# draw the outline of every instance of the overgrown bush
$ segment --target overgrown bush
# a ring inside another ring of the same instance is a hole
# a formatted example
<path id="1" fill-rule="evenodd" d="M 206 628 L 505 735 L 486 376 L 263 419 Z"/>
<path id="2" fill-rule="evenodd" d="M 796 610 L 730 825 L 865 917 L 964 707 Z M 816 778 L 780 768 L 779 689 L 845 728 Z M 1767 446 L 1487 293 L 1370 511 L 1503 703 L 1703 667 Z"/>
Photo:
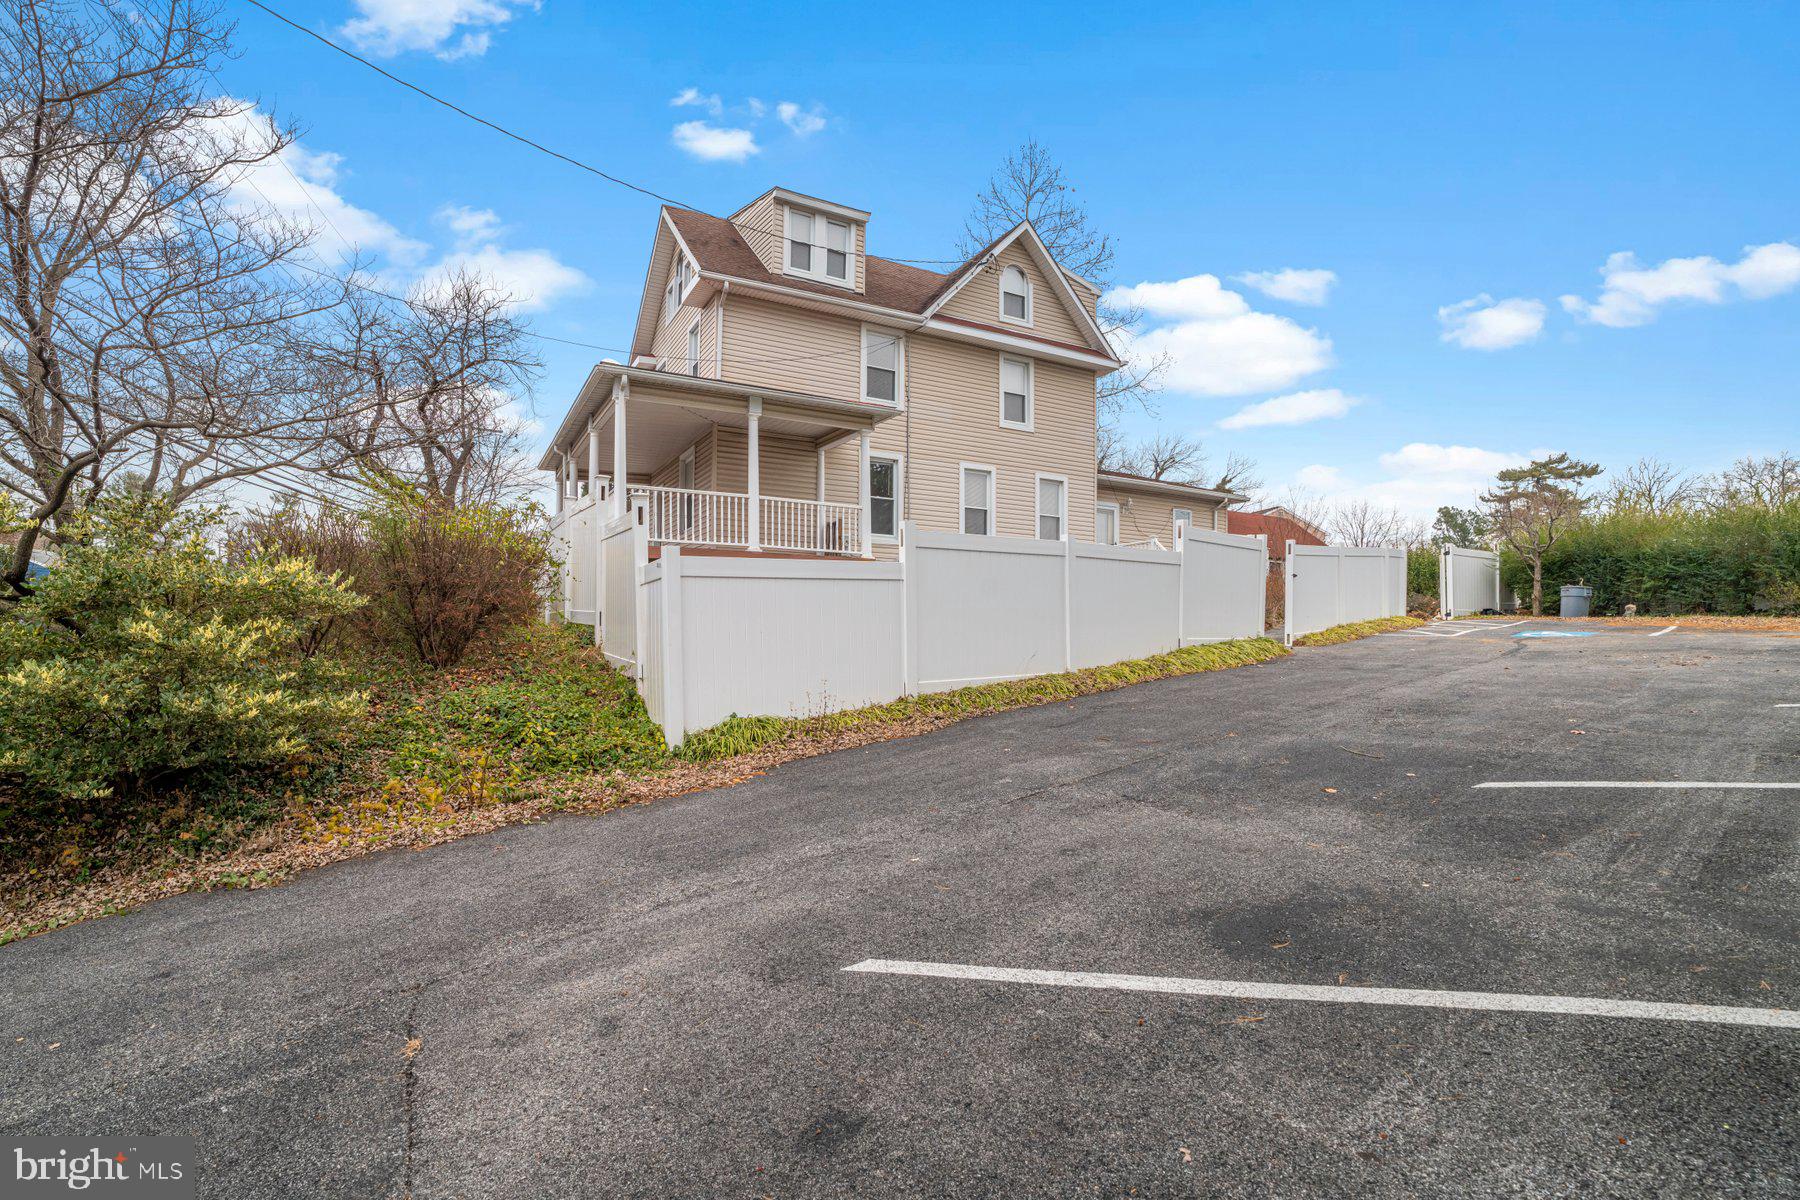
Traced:
<path id="1" fill-rule="evenodd" d="M 37 581 L 33 594 L 0 610 L 0 772 L 54 795 L 76 799 L 142 792 L 203 769 L 263 765 L 302 758 L 317 739 L 362 711 L 362 697 L 339 689 L 330 668 L 297 652 L 300 636 L 321 621 L 353 611 L 360 599 L 304 560 L 263 554 L 232 562 L 210 540 L 218 522 L 215 513 L 178 514 L 156 500 L 106 500 L 67 526 L 58 567 Z"/>
<path id="2" fill-rule="evenodd" d="M 541 608 L 552 563 L 547 533 L 536 505 L 455 505 L 397 485 L 386 488 L 383 501 L 364 516 L 369 539 L 371 597 L 383 628 L 426 664 L 441 668 L 457 664 L 478 635 L 531 620 Z"/>
<path id="3" fill-rule="evenodd" d="M 310 509 L 291 503 L 251 513 L 234 525 L 226 542 L 232 559 L 241 563 L 268 556 L 308 561 L 321 572 L 366 595 L 374 574 L 366 531 L 360 515 L 338 507 L 321 505 Z M 355 614 L 333 611 L 324 613 L 299 635 L 298 647 L 307 658 L 330 646 L 340 645 Z"/>
<path id="4" fill-rule="evenodd" d="M 1715 511 L 1654 515 L 1623 511 L 1588 519 L 1568 532 L 1547 555 L 1543 566 L 1547 603 L 1564 584 L 1585 584 L 1595 589 L 1593 612 L 1614 613 L 1631 603 L 1647 614 L 1717 613 L 1727 614 L 1800 612 L 1800 502 L 1773 508 L 1741 507 Z M 1529 590 L 1529 568 L 1516 554 L 1502 555 L 1502 582 L 1521 591 Z"/>
<path id="5" fill-rule="evenodd" d="M 1410 548 L 1407 553 L 1407 578 L 1408 610 L 1414 612 L 1438 610 L 1440 597 L 1439 586 L 1440 553 L 1437 549 L 1429 547 Z"/>

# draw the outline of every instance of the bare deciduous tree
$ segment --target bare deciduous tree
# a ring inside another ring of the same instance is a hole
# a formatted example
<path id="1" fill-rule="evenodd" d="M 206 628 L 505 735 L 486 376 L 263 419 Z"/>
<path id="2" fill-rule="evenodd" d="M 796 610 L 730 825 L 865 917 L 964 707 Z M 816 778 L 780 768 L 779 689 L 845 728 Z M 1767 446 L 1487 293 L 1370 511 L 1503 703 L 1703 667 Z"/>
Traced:
<path id="1" fill-rule="evenodd" d="M 1428 534 L 1423 522 L 1409 519 L 1397 509 L 1378 505 L 1367 499 L 1344 502 L 1334 507 L 1322 523 L 1334 545 L 1363 547 L 1384 546 L 1410 546 L 1424 543 Z"/>
<path id="2" fill-rule="evenodd" d="M 1703 483 L 1685 475 L 1675 466 L 1647 456 L 1610 479 L 1599 503 L 1608 511 L 1660 516 L 1689 509 L 1700 501 L 1705 491 Z"/>
<path id="3" fill-rule="evenodd" d="M 1076 197 L 1077 190 L 1045 148 L 1033 138 L 1007 157 L 977 197 L 959 246 L 959 253 L 970 258 L 1022 221 L 1029 219 L 1054 258 L 1062 265 L 1104 291 L 1110 281 L 1116 251 L 1111 237 L 1095 229 L 1085 206 Z M 1099 381 L 1096 399 L 1101 424 L 1109 424 L 1133 406 L 1149 413 L 1168 361 L 1163 356 L 1130 360 L 1119 370 Z M 1109 341 L 1137 325 L 1142 313 L 1101 303 L 1096 319 Z"/>
<path id="4" fill-rule="evenodd" d="M 1202 441 L 1186 434 L 1159 432 L 1144 441 L 1131 442 L 1112 426 L 1101 426 L 1097 433 L 1097 465 L 1104 470 L 1114 470 L 1147 478 L 1246 493 L 1262 487 L 1253 461 L 1234 451 L 1214 478 L 1208 468 L 1210 459 Z"/>
<path id="5" fill-rule="evenodd" d="M 6 286 L 0 316 L 0 482 L 26 509 L 18 554 L 0 584 L 0 599 L 23 593 L 25 560 L 40 537 L 55 537 L 59 519 L 127 469 L 177 501 L 225 480 L 255 473 L 269 460 L 297 461 L 316 450 L 324 424 L 335 416 L 330 394 L 320 395 L 297 337 L 305 322 L 343 299 L 338 286 L 300 286 L 283 267 L 307 246 L 311 232 L 233 197 L 233 184 L 291 143 L 293 135 L 246 104 L 209 98 L 200 80 L 228 48 L 229 29 L 205 0 L 169 0 L 160 7 L 115 9 L 99 3 L 4 0 L 0 5 L 0 225 Z M 256 458 L 222 455 L 228 444 Z"/>
<path id="6" fill-rule="evenodd" d="M 1800 460 L 1786 451 L 1762 457 L 1745 456 L 1713 480 L 1709 490 L 1711 503 L 1718 507 L 1753 507 L 1772 509 L 1800 501 Z"/>
<path id="7" fill-rule="evenodd" d="M 390 475 L 410 483 L 426 495 L 456 503 L 496 501 L 518 491 L 532 473 L 523 453 L 523 431 L 509 413 L 516 393 L 527 390 L 539 363 L 529 347 L 525 328 L 512 315 L 513 299 L 483 277 L 462 273 L 417 291 L 405 305 L 385 304 L 357 295 L 335 315 L 336 335 L 325 354 L 340 374 L 357 382 L 361 401 L 332 432 L 346 468 Z"/>

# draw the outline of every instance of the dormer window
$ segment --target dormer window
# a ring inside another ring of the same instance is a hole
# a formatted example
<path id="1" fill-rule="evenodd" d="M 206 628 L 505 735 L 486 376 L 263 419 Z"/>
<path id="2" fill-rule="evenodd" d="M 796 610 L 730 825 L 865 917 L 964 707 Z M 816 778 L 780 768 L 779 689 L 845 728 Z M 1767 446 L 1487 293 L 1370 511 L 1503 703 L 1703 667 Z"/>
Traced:
<path id="1" fill-rule="evenodd" d="M 853 276 L 852 230 L 848 223 L 796 208 L 787 208 L 786 213 L 787 252 L 785 261 L 787 273 L 849 286 Z"/>
<path id="2" fill-rule="evenodd" d="M 1032 302 L 1031 285 L 1023 270 L 1016 266 L 1008 266 L 1002 271 L 1000 281 L 1001 315 L 1006 320 L 1023 324 L 1032 324 Z"/>
<path id="3" fill-rule="evenodd" d="M 686 257 L 678 252 L 675 258 L 665 290 L 664 322 L 670 320 L 680 308 L 694 277 L 692 265 Z"/>

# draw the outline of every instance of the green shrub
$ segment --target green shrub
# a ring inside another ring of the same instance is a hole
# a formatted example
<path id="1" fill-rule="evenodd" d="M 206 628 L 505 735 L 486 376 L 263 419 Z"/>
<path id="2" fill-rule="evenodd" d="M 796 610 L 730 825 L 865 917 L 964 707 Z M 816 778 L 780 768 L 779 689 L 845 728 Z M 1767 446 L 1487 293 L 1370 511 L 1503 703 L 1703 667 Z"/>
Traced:
<path id="1" fill-rule="evenodd" d="M 1595 589 L 1593 612 L 1614 613 L 1631 603 L 1647 614 L 1800 612 L 1800 502 L 1774 508 L 1742 507 L 1712 511 L 1656 515 L 1622 511 L 1585 520 L 1561 538 L 1546 557 L 1543 572 L 1548 607 L 1564 584 L 1585 584 Z M 1529 567 L 1515 554 L 1502 555 L 1502 582 L 1522 592 L 1529 590 Z"/>
<path id="2" fill-rule="evenodd" d="M 1439 600 L 1439 551 L 1431 547 L 1409 548 L 1407 555 L 1407 589 L 1409 610 L 1418 611 L 1437 608 Z"/>
<path id="3" fill-rule="evenodd" d="M 59 797 L 88 798 L 151 790 L 179 776 L 210 768 L 238 768 L 300 759 L 318 737 L 362 711 L 362 697 L 337 690 L 328 667 L 300 656 L 297 640 L 318 621 L 353 610 L 361 600 L 305 561 L 263 555 L 229 562 L 209 538 L 218 523 L 214 514 L 176 514 L 159 501 L 108 500 L 71 524 L 57 568 L 38 581 L 34 593 L 0 612 L 0 771 Z"/>
<path id="4" fill-rule="evenodd" d="M 455 504 L 397 484 L 386 487 L 383 501 L 365 515 L 371 567 L 369 586 L 380 628 L 427 665 L 441 668 L 458 664 L 478 636 L 534 620 L 544 600 L 553 563 L 546 529 L 536 505 Z"/>

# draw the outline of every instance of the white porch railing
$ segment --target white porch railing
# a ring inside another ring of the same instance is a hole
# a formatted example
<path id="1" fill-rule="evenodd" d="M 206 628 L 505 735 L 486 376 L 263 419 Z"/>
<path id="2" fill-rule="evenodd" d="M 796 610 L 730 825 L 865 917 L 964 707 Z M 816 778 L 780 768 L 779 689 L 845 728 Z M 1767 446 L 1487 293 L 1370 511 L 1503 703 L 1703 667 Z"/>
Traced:
<path id="1" fill-rule="evenodd" d="M 686 488 L 631 485 L 627 493 L 628 501 L 645 507 L 647 536 L 652 543 L 749 548 L 749 497 L 745 494 Z M 765 496 L 760 498 L 757 546 L 762 549 L 856 555 L 862 554 L 860 510 L 858 506 Z"/>
<path id="2" fill-rule="evenodd" d="M 765 547 L 771 549 L 850 555 L 862 554 L 860 509 L 855 505 L 763 496 L 760 509 L 760 538 Z"/>

